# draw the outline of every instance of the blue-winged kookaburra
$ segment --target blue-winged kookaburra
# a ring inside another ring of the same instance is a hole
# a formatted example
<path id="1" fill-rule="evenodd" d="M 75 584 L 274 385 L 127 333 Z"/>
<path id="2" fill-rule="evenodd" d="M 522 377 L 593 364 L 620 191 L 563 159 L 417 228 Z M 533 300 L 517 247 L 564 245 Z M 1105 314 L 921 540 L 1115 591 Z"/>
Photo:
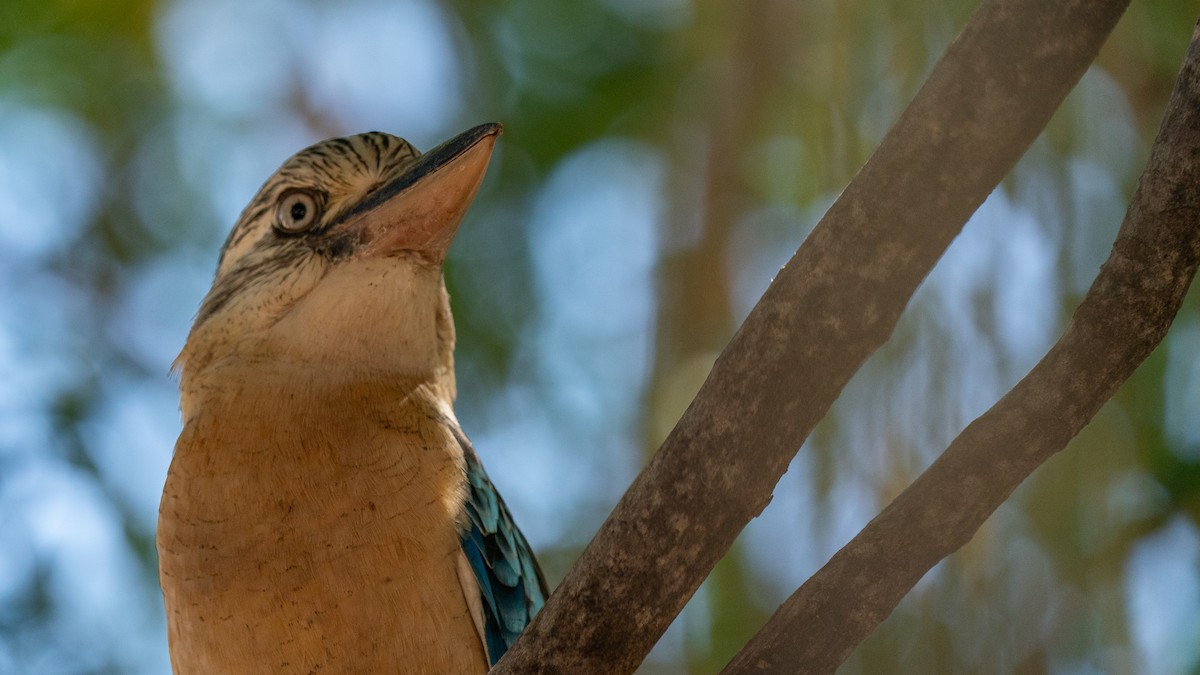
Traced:
<path id="1" fill-rule="evenodd" d="M 164 489 L 157 538 L 172 665 L 179 674 L 304 673 L 482 673 L 495 663 L 542 605 L 547 591 L 534 558 L 455 418 L 454 327 L 441 268 L 448 246 L 483 177 L 500 126 L 489 123 L 472 129 L 423 155 L 401 138 L 375 132 L 321 142 L 294 155 L 263 185 L 228 236 L 211 290 L 204 300 L 178 362 L 183 424 Z"/>

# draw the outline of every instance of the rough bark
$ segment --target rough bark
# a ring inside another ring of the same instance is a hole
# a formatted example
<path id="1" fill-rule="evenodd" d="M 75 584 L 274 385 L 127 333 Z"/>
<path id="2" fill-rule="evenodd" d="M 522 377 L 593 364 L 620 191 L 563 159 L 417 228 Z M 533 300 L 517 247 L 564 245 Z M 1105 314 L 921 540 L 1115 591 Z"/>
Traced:
<path id="1" fill-rule="evenodd" d="M 718 360 L 703 387 L 647 468 L 640 474 L 540 614 L 494 670 L 498 673 L 632 673 L 745 525 L 762 510 L 793 455 L 863 361 L 888 338 L 909 298 L 967 219 L 1031 143 L 1092 60 L 1126 6 L 1128 0 L 986 0 L 964 28 L 881 145 L 778 276 Z"/>
<path id="2" fill-rule="evenodd" d="M 1077 311 L 1064 335 L 1036 367 L 988 412 L 973 422 L 922 475 L 785 602 L 768 623 L 731 662 L 724 673 L 831 673 L 938 561 L 966 544 L 986 519 L 1032 471 L 1068 444 L 1161 341 L 1179 308 L 1200 262 L 1200 44 L 1195 33 L 1150 157 L 1109 258 Z"/>

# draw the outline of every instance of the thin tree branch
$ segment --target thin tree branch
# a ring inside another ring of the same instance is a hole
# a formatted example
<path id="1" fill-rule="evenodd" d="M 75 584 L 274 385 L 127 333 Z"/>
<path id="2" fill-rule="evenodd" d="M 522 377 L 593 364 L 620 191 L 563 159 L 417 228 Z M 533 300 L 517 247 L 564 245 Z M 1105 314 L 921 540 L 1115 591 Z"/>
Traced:
<path id="1" fill-rule="evenodd" d="M 968 426 L 939 459 L 782 605 L 769 622 L 731 662 L 723 673 L 831 673 L 874 628 L 887 617 L 912 586 L 939 561 L 968 542 L 985 520 L 1031 472 L 1068 444 L 1161 341 L 1178 310 L 1200 262 L 1200 44 L 1195 33 L 1147 164 L 1110 256 L 1074 316 L 1066 332 L 1040 363 L 988 412 Z"/>
<path id="2" fill-rule="evenodd" d="M 495 668 L 496 673 L 625 673 L 633 671 L 748 521 L 761 511 L 793 455 L 863 361 L 888 338 L 908 299 L 970 215 L 1028 147 L 1090 63 L 1127 4 L 1127 0 L 986 0 L 940 60 L 930 77 L 877 150 L 769 288 L 717 362 L 702 389 L 646 469 L 636 480 L 522 638 Z"/>

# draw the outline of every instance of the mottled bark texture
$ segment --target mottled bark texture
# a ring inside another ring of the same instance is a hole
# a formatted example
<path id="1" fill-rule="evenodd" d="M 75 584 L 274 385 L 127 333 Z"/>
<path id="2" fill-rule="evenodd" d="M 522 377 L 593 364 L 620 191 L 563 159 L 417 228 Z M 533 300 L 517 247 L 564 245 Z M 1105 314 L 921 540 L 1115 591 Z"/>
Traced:
<path id="1" fill-rule="evenodd" d="M 1073 438 L 1161 341 L 1183 300 L 1200 260 L 1200 50 L 1195 33 L 1150 157 L 1109 258 L 1058 343 L 1036 367 L 994 407 L 967 427 L 936 462 L 784 603 L 760 633 L 733 660 L 724 673 L 831 673 L 892 610 L 913 585 L 941 559 L 960 548 L 1026 477 Z"/>
<path id="2" fill-rule="evenodd" d="M 749 520 L 762 511 L 793 455 L 863 361 L 887 339 L 911 295 L 971 214 L 1027 148 L 1094 57 L 1127 4 L 1127 0 L 987 0 L 976 12 L 878 149 L 778 276 L 720 357 L 701 390 L 647 468 L 638 477 L 532 625 L 493 671 L 499 673 L 632 673 Z"/>

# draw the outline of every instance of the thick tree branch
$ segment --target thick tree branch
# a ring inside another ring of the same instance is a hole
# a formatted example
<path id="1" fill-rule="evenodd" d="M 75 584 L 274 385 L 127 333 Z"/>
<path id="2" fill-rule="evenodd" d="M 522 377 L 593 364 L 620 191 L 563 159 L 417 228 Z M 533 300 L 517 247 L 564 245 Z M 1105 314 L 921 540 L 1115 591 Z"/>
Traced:
<path id="1" fill-rule="evenodd" d="M 1200 44 L 1195 33 L 1146 167 L 1110 256 L 1061 339 L 1040 363 L 986 414 L 974 421 L 922 475 L 785 602 L 758 635 L 733 659 L 724 673 L 831 673 L 938 561 L 966 544 L 986 519 L 1030 473 L 1067 444 L 1161 341 L 1181 304 L 1200 261 Z"/>
<path id="2" fill-rule="evenodd" d="M 648 467 L 640 474 L 541 613 L 494 672 L 613 673 L 633 671 L 748 521 L 762 510 L 793 455 L 862 362 L 887 339 L 909 298 L 968 218 L 1029 145 L 1092 60 L 1126 6 L 1127 0 L 987 0 L 964 28 L 881 145 L 772 284 L 719 359 L 704 386 Z"/>

